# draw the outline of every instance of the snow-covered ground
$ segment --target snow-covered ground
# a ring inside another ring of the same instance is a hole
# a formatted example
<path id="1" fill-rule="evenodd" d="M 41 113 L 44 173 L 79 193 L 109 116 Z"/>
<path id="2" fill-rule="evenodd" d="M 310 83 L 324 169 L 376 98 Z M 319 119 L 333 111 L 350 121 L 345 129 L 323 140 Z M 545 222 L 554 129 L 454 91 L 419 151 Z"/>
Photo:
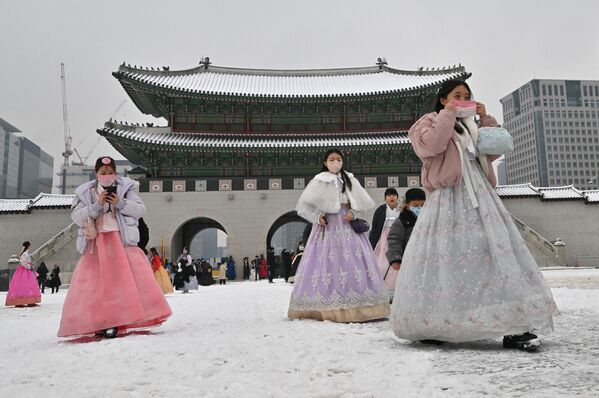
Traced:
<path id="1" fill-rule="evenodd" d="M 499 340 L 475 343 L 432 347 L 397 339 L 390 330 L 387 321 L 362 324 L 341 324 L 312 321 L 289 321 L 285 316 L 292 287 L 279 280 L 274 285 L 263 282 L 242 282 L 210 286 L 188 295 L 177 293 L 166 296 L 174 314 L 163 326 L 112 340 L 60 339 L 56 337 L 65 290 L 55 295 L 45 294 L 41 307 L 20 309 L 1 307 L 0 312 L 0 397 L 352 397 L 449 397 L 512 396 L 535 397 L 599 396 L 599 269 L 544 270 L 562 314 L 556 318 L 555 333 L 543 337 L 543 350 L 537 354 L 503 349 Z M 2 304 L 7 293 L 0 293 Z"/>

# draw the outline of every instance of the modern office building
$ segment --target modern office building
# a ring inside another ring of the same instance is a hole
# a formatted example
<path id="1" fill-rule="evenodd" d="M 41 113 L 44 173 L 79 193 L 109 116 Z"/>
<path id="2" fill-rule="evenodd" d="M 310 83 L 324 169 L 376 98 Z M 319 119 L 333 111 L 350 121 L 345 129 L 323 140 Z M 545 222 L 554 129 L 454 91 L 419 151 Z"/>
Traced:
<path id="1" fill-rule="evenodd" d="M 506 155 L 507 177 L 507 184 L 531 183 L 537 186 L 562 186 L 573 185 L 580 189 L 597 189 L 599 184 L 597 176 L 599 170 L 599 81 L 569 80 L 548 80 L 534 79 L 500 100 L 503 106 L 504 126 L 512 133 L 514 140 L 514 151 Z"/>
<path id="2" fill-rule="evenodd" d="M 50 193 L 52 189 L 53 165 L 53 157 L 44 151 L 37 145 L 28 139 L 17 135 L 21 131 L 9 123 L 0 118 L 0 152 L 4 156 L 0 166 L 0 198 L 16 199 L 21 198 L 34 198 L 40 193 Z"/>

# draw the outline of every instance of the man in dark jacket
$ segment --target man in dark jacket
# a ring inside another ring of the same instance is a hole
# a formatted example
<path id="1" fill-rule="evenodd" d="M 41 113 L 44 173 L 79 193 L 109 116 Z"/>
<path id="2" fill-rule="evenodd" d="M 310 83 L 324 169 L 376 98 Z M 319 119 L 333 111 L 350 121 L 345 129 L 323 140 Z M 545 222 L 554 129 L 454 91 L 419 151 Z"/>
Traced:
<path id="1" fill-rule="evenodd" d="M 269 247 L 267 253 L 267 257 L 268 277 L 269 283 L 273 283 L 273 279 L 275 276 L 276 266 L 274 249 L 273 247 Z"/>
<path id="2" fill-rule="evenodd" d="M 41 262 L 39 266 L 37 267 L 36 271 L 38 275 L 37 278 L 38 284 L 42 294 L 44 293 L 47 278 L 49 271 L 45 263 L 46 262 Z"/>
<path id="3" fill-rule="evenodd" d="M 369 234 L 369 238 L 371 245 L 374 250 L 381 236 L 384 227 L 387 214 L 387 208 L 392 210 L 396 208 L 398 204 L 398 191 L 394 188 L 387 188 L 384 194 L 384 198 L 386 203 L 378 207 L 373 215 L 373 219 L 371 225 L 371 229 Z"/>
<path id="4" fill-rule="evenodd" d="M 391 226 L 388 237 L 388 250 L 386 255 L 389 263 L 389 267 L 399 271 L 404 252 L 421 209 L 425 202 L 426 198 L 426 194 L 422 189 L 416 188 L 412 188 L 406 192 L 406 204 L 398 217 Z"/>

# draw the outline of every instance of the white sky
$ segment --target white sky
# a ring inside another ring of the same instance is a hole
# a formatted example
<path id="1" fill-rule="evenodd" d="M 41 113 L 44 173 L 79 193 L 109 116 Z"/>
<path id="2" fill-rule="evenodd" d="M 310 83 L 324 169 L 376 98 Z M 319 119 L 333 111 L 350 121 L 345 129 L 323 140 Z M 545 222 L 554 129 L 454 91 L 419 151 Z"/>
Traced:
<path id="1" fill-rule="evenodd" d="M 169 65 L 171 70 L 195 67 L 202 56 L 209 56 L 215 65 L 263 68 L 323 68 L 373 65 L 377 57 L 386 57 L 390 66 L 399 69 L 446 66 L 462 63 L 473 75 L 469 82 L 476 99 L 487 104 L 488 111 L 502 120 L 500 98 L 534 78 L 599 80 L 599 0 L 543 1 L 515 0 L 392 1 L 318 0 L 286 1 L 282 0 L 154 1 L 0 0 L 0 116 L 16 127 L 55 158 L 55 169 L 59 169 L 64 145 L 63 134 L 60 62 L 66 65 L 69 121 L 74 145 L 84 156 L 97 141 L 95 130 L 111 117 L 132 122 L 155 121 L 152 117 L 142 115 L 130 101 L 115 115 L 115 109 L 128 97 L 111 73 L 124 61 L 132 65 L 157 66 Z M 90 154 L 92 159 L 102 154 L 118 155 L 103 138 Z"/>

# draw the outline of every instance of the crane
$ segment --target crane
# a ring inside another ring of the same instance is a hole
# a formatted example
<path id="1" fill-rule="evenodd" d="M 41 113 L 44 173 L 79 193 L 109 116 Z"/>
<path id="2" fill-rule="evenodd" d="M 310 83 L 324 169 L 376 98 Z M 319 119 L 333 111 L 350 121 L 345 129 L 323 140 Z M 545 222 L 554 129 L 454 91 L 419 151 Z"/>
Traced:
<path id="1" fill-rule="evenodd" d="M 98 136 L 97 140 L 93 143 L 85 156 L 81 156 L 76 148 L 73 149 L 74 153 L 76 154 L 79 159 L 78 165 L 85 165 L 87 161 L 91 155 L 93 151 L 102 139 L 102 136 Z M 112 114 L 111 119 L 113 119 L 127 102 L 125 98 L 118 106 Z M 82 143 L 94 133 L 91 133 L 81 141 L 77 146 L 78 146 Z"/>
<path id="2" fill-rule="evenodd" d="M 71 149 L 72 135 L 71 137 L 68 121 L 67 104 L 66 83 L 65 70 L 64 63 L 61 63 L 61 71 L 62 93 L 63 119 L 64 136 L 64 140 L 65 148 L 62 154 L 63 158 L 63 166 L 65 167 L 69 165 L 69 159 L 73 152 Z"/>

